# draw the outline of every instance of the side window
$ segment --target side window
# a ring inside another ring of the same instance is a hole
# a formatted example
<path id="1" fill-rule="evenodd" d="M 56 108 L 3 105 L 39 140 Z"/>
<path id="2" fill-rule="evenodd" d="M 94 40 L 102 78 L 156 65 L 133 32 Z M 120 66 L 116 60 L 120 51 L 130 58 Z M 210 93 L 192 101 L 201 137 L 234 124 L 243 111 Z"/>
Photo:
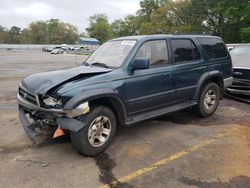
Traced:
<path id="1" fill-rule="evenodd" d="M 168 62 L 168 53 L 166 40 L 154 40 L 156 41 L 152 41 L 146 42 L 141 46 L 136 55 L 135 58 L 145 58 L 149 59 L 150 65 L 150 67 L 156 67 L 166 65 Z"/>
<path id="2" fill-rule="evenodd" d="M 197 60 L 201 59 L 200 58 L 200 54 L 197 48 L 191 40 L 187 39 L 171 39 L 171 44 L 173 51 L 174 57 L 174 61 L 175 63 L 186 62 Z"/>
<path id="3" fill-rule="evenodd" d="M 228 53 L 227 54 L 227 50 L 225 46 L 221 40 L 216 38 L 198 38 L 198 40 L 201 44 L 205 50 L 208 56 L 208 58 L 209 60 L 218 58 L 227 57 Z"/>

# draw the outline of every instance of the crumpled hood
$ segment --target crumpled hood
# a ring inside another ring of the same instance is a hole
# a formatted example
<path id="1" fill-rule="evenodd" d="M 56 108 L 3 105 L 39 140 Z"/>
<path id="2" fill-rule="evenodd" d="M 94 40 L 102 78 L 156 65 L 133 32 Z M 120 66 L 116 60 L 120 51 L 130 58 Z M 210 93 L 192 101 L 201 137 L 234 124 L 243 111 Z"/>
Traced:
<path id="1" fill-rule="evenodd" d="M 47 72 L 37 73 L 29 76 L 23 79 L 22 84 L 27 90 L 33 93 L 45 94 L 47 91 L 59 85 L 60 84 L 68 82 L 66 81 L 71 81 L 75 78 L 78 79 L 91 76 L 91 74 L 95 75 L 99 73 L 104 73 L 112 71 L 112 69 L 104 68 L 93 66 L 79 66 L 72 68 L 59 70 Z"/>

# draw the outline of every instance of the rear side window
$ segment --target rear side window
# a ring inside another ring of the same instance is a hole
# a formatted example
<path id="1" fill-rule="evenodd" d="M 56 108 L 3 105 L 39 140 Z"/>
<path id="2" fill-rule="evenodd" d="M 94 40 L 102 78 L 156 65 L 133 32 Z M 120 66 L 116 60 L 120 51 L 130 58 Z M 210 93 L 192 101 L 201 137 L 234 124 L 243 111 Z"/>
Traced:
<path id="1" fill-rule="evenodd" d="M 193 61 L 198 60 L 200 59 L 200 55 L 198 50 L 197 48 L 191 40 L 187 39 L 171 39 L 171 45 L 173 50 L 174 58 L 174 62 L 177 63 Z"/>
<path id="2" fill-rule="evenodd" d="M 220 39 L 214 38 L 198 38 L 198 40 L 201 44 L 205 50 L 208 56 L 208 58 L 209 60 L 214 59 L 225 57 L 227 57 L 228 53 L 226 48 L 224 44 Z"/>

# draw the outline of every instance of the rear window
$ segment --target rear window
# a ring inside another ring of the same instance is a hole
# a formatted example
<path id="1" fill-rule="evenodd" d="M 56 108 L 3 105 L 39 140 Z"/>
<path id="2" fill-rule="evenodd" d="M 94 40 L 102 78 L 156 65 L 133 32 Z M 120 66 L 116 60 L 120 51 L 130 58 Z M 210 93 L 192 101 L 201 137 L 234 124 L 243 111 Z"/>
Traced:
<path id="1" fill-rule="evenodd" d="M 205 50 L 207 54 L 209 60 L 214 59 L 220 58 L 227 57 L 228 53 L 226 48 L 222 40 L 215 38 L 198 38 L 198 40 L 201 44 Z"/>
<path id="2" fill-rule="evenodd" d="M 198 60 L 200 59 L 200 55 L 198 50 L 192 41 L 188 39 L 171 39 L 171 45 L 173 50 L 174 56 L 174 62 L 176 63 L 187 62 L 191 61 Z"/>

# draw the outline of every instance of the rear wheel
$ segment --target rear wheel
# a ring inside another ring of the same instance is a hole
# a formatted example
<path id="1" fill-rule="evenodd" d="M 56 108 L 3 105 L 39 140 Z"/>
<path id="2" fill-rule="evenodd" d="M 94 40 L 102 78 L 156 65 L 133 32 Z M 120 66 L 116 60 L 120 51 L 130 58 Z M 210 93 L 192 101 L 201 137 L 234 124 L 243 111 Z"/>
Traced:
<path id="1" fill-rule="evenodd" d="M 110 108 L 104 106 L 100 106 L 92 109 L 90 113 L 83 117 L 82 116 L 82 120 L 84 117 L 84 123 L 86 123 L 86 126 L 78 132 L 76 133 L 72 132 L 71 134 L 71 138 L 72 144 L 76 149 L 76 150 L 82 154 L 89 156 L 93 156 L 104 151 L 109 145 L 111 142 L 115 134 L 116 130 L 116 119 L 114 114 Z"/>
<path id="2" fill-rule="evenodd" d="M 206 117 L 210 116 L 214 113 L 218 106 L 220 98 L 220 91 L 219 87 L 216 83 L 212 82 L 213 83 L 208 83 L 203 89 L 200 96 L 198 107 L 198 112 L 202 117 Z"/>

